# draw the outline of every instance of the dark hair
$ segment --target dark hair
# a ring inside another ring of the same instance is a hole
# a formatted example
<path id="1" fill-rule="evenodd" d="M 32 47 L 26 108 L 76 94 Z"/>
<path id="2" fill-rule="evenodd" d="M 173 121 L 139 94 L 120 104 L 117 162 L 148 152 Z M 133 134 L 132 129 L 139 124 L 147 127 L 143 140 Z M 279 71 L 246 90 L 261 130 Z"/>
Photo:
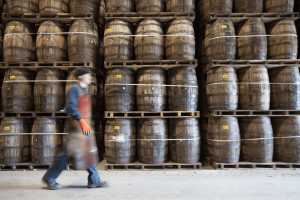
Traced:
<path id="1" fill-rule="evenodd" d="M 90 74 L 91 72 L 89 69 L 85 68 L 78 68 L 80 69 L 76 69 L 74 72 L 74 74 L 76 77 L 77 78 L 81 76 L 86 74 Z"/>

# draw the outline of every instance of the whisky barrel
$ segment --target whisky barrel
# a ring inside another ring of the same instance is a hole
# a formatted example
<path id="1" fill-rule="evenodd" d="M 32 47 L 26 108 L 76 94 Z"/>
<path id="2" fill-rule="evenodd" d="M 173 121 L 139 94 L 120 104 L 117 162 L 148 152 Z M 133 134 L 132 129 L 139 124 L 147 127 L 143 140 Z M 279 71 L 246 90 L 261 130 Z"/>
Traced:
<path id="1" fill-rule="evenodd" d="M 270 35 L 272 35 L 268 37 L 268 55 L 269 59 L 297 59 L 298 55 L 298 43 L 297 32 L 295 22 L 294 20 L 285 19 L 275 23 L 275 25 L 271 28 Z"/>
<path id="2" fill-rule="evenodd" d="M 168 148 L 167 147 L 168 142 L 167 141 L 167 133 L 168 135 L 167 126 L 167 122 L 163 119 L 141 119 L 143 120 L 139 120 L 138 125 L 137 133 L 138 143 L 137 141 L 138 149 L 137 148 L 138 156 L 138 160 L 143 163 L 148 164 L 162 164 L 166 161 L 167 157 Z"/>
<path id="3" fill-rule="evenodd" d="M 182 60 L 190 60 L 194 59 L 195 55 L 195 40 L 193 24 L 190 20 L 184 19 L 177 19 L 173 20 L 168 28 L 167 33 L 165 46 L 166 50 L 166 57 L 167 59 Z"/>
<path id="4" fill-rule="evenodd" d="M 261 13 L 263 12 L 264 0 L 235 0 L 235 12 L 238 13 Z"/>
<path id="5" fill-rule="evenodd" d="M 267 59 L 267 42 L 266 31 L 265 26 L 263 22 L 260 18 L 251 18 L 246 21 L 242 26 L 239 32 L 239 36 L 237 40 L 237 54 L 238 59 L 247 60 L 263 60 Z"/>
<path id="6" fill-rule="evenodd" d="M 98 11 L 99 5 L 99 0 L 70 0 L 70 11 L 73 15 L 78 16 L 82 16 L 91 15 L 96 16 Z"/>
<path id="7" fill-rule="evenodd" d="M 38 11 L 38 0 L 8 0 L 10 1 L 6 1 L 7 9 L 7 10 L 9 14 L 14 16 L 15 15 L 22 15 L 26 13 L 37 13 Z"/>
<path id="8" fill-rule="evenodd" d="M 164 8 L 164 1 L 162 0 L 135 0 L 135 5 L 137 13 L 138 12 L 163 12 Z"/>
<path id="9" fill-rule="evenodd" d="M 108 163 L 119 164 L 128 164 L 136 160 L 136 130 L 134 121 L 129 119 L 115 119 L 113 120 L 107 120 L 105 128 L 105 158 Z"/>
<path id="10" fill-rule="evenodd" d="M 282 67 L 270 70 L 270 81 L 272 85 L 271 86 L 271 105 L 272 109 L 291 110 L 299 110 L 300 108 L 300 79 L 299 70 L 298 66 L 292 66 L 288 67 Z"/>
<path id="11" fill-rule="evenodd" d="M 6 165 L 11 165 L 13 166 L 24 161 L 29 161 L 30 151 L 29 135 L 27 135 L 23 134 L 28 132 L 27 131 L 24 126 L 24 122 L 21 118 L 6 117 L 1 121 L 0 128 L 0 163 Z"/>
<path id="12" fill-rule="evenodd" d="M 132 12 L 133 10 L 134 5 L 133 4 L 133 0 L 106 0 L 106 12 L 116 12 L 114 13 L 123 12 Z"/>
<path id="13" fill-rule="evenodd" d="M 275 161 L 291 163 L 300 163 L 300 117 L 298 116 L 288 116 L 290 117 L 280 118 L 274 118 L 273 120 L 274 136 L 274 157 Z"/>
<path id="14" fill-rule="evenodd" d="M 72 62 L 87 62 L 96 63 L 96 59 L 98 55 L 99 42 L 97 26 L 95 23 L 89 22 L 85 20 L 77 20 L 75 21 L 74 21 L 69 30 L 70 34 L 68 36 L 68 52 L 69 60 Z"/>
<path id="15" fill-rule="evenodd" d="M 249 118 L 242 118 L 239 120 L 240 130 L 242 140 L 241 147 L 241 159 L 246 162 L 267 163 L 271 163 L 273 160 L 273 131 L 271 121 L 269 117 L 253 117 Z"/>
<path id="16" fill-rule="evenodd" d="M 197 111 L 198 105 L 198 82 L 196 72 L 197 71 L 193 68 L 188 67 L 186 68 L 175 68 L 168 71 L 168 84 L 173 85 L 179 85 L 176 87 L 168 87 L 167 89 L 169 110 L 184 111 Z"/>
<path id="17" fill-rule="evenodd" d="M 37 73 L 36 77 L 36 81 L 37 81 L 34 86 L 34 97 L 35 111 L 40 112 L 56 112 L 62 110 L 65 104 L 65 96 L 64 87 L 65 87 L 64 83 L 60 82 L 54 82 L 56 81 L 63 80 L 64 78 L 61 74 L 61 72 L 57 70 L 51 69 L 42 69 Z"/>
<path id="18" fill-rule="evenodd" d="M 232 13 L 233 7 L 233 0 L 203 0 L 205 1 L 201 1 L 202 12 L 205 17 L 207 17 L 211 14 L 228 14 Z"/>
<path id="19" fill-rule="evenodd" d="M 132 54 L 133 54 L 132 50 L 133 40 L 132 33 L 131 31 L 128 23 L 124 21 L 118 20 L 114 20 L 107 24 L 104 34 L 104 51 L 105 59 L 108 60 L 127 60 L 132 58 Z"/>
<path id="20" fill-rule="evenodd" d="M 233 67 L 220 67 L 209 70 L 207 74 L 207 94 L 208 108 L 211 110 L 236 110 L 238 107 L 238 89 L 237 76 L 235 71 Z"/>
<path id="21" fill-rule="evenodd" d="M 242 69 L 238 71 L 239 83 L 239 106 L 241 109 L 250 110 L 269 110 L 270 108 L 270 84 L 269 80 L 268 71 L 265 66 L 261 65 L 259 66 L 255 66 Z"/>
<path id="22" fill-rule="evenodd" d="M 105 107 L 107 111 L 114 111 L 125 112 L 132 111 L 134 110 L 135 102 L 135 86 L 131 85 L 125 85 L 128 84 L 134 84 L 135 82 L 135 78 L 134 73 L 131 69 L 125 68 L 119 67 L 121 68 L 116 68 L 108 69 L 106 74 L 105 87 Z"/>
<path id="23" fill-rule="evenodd" d="M 237 118 L 233 117 L 225 116 L 227 117 L 215 117 L 209 118 L 208 125 L 208 145 L 209 159 L 214 162 L 219 163 L 235 163 L 239 162 L 240 152 L 240 133 L 239 126 Z"/>
<path id="24" fill-rule="evenodd" d="M 68 13 L 69 11 L 69 0 L 39 0 L 39 11 L 41 15 L 46 16 L 53 16 L 60 13 Z"/>
<path id="25" fill-rule="evenodd" d="M 212 25 L 208 25 L 206 29 L 204 45 L 206 57 L 210 60 L 234 60 L 236 56 L 236 46 L 235 29 L 234 25 L 232 21 L 227 19 L 217 19 Z"/>
<path id="26" fill-rule="evenodd" d="M 28 111 L 32 111 L 33 109 L 33 90 L 32 83 L 26 81 L 31 80 L 30 74 L 26 71 L 18 69 L 10 69 L 5 72 L 4 80 L 2 86 L 2 105 L 3 111 L 7 112 L 16 113 Z M 17 81 L 23 81 L 25 82 L 15 82 Z"/>
<path id="27" fill-rule="evenodd" d="M 25 62 L 34 60 L 34 45 L 31 33 L 31 29 L 30 28 L 27 24 L 17 21 L 12 21 L 6 24 L 6 26 L 4 36 L 3 45 L 4 61 L 7 62 Z"/>
<path id="28" fill-rule="evenodd" d="M 191 13 L 195 11 L 195 0 L 167 0 L 166 3 L 166 10 L 169 12 L 184 12 Z"/>
<path id="29" fill-rule="evenodd" d="M 57 128 L 55 119 L 51 118 L 43 117 L 39 117 L 34 121 L 32 129 L 32 133 L 36 134 L 37 135 L 32 135 L 31 142 L 31 148 L 32 162 L 36 164 L 43 165 L 52 165 L 55 160 L 55 156 L 62 151 L 62 136 L 58 134 L 55 134 L 60 132 Z"/>
<path id="30" fill-rule="evenodd" d="M 165 110 L 166 106 L 166 101 L 167 94 L 166 87 L 164 86 L 166 83 L 166 78 L 164 70 L 157 68 L 146 68 L 138 70 L 137 75 L 137 84 L 141 85 L 137 85 L 136 92 L 137 110 L 142 111 L 157 112 Z"/>
<path id="31" fill-rule="evenodd" d="M 294 10 L 294 8 L 295 0 L 265 0 L 265 8 L 267 12 L 272 12 L 272 13 L 276 12 L 276 13 L 293 12 Z"/>
<path id="32" fill-rule="evenodd" d="M 163 59 L 164 53 L 164 44 L 163 31 L 161 27 L 161 25 L 158 21 L 149 19 L 146 19 L 140 23 L 137 29 L 136 34 L 134 41 L 134 46 L 136 59 L 141 60 L 159 60 Z"/>
<path id="33" fill-rule="evenodd" d="M 194 164 L 200 162 L 200 129 L 198 119 L 194 118 L 189 118 L 185 119 L 171 119 L 169 128 L 170 130 L 170 137 L 171 141 L 169 143 L 169 150 L 171 159 L 173 162 L 187 164 Z"/>

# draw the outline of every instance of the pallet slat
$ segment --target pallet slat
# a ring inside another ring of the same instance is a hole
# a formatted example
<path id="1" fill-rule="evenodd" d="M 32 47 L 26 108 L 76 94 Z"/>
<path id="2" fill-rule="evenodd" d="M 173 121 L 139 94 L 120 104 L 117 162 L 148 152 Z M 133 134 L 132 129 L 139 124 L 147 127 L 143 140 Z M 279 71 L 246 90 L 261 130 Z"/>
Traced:
<path id="1" fill-rule="evenodd" d="M 300 163 L 283 163 L 279 162 L 269 163 L 259 163 L 245 162 L 241 162 L 239 163 L 235 163 L 231 164 L 225 163 L 212 163 L 212 166 L 216 169 L 232 169 L 251 168 L 262 168 L 279 169 L 286 168 L 295 169 L 299 169 L 300 167 Z"/>
<path id="2" fill-rule="evenodd" d="M 173 111 L 153 112 L 138 111 L 126 112 L 122 112 L 106 111 L 105 114 L 105 118 L 111 119 L 114 118 L 199 118 L 200 116 L 200 112 L 198 111 L 193 112 L 185 111 Z"/>
<path id="3" fill-rule="evenodd" d="M 300 110 L 270 110 L 266 111 L 252 110 L 236 110 L 232 111 L 222 110 L 216 110 L 212 111 L 209 111 L 209 115 L 217 117 L 218 116 L 233 116 L 237 117 L 256 116 L 270 116 L 274 117 L 291 116 L 299 116 L 300 114 Z"/>
<path id="4" fill-rule="evenodd" d="M 189 164 L 172 163 L 154 164 L 133 163 L 127 164 L 111 164 L 107 163 L 105 164 L 104 165 L 106 170 L 134 170 L 138 169 L 143 170 L 152 169 L 150 170 L 161 169 L 200 169 L 202 168 L 202 164 L 201 163 Z"/>

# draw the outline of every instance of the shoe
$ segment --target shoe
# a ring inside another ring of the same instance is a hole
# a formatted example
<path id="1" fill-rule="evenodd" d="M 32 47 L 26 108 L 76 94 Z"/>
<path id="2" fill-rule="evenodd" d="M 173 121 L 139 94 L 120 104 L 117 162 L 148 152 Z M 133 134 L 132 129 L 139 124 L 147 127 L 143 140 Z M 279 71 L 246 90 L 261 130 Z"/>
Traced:
<path id="1" fill-rule="evenodd" d="M 101 182 L 97 184 L 88 184 L 88 186 L 86 187 L 91 188 L 103 188 L 108 187 L 108 185 L 106 181 L 102 181 L 104 182 Z"/>
<path id="2" fill-rule="evenodd" d="M 61 185 L 55 182 L 54 183 L 50 183 L 46 180 L 43 178 L 42 181 L 46 186 L 46 189 L 51 190 L 57 190 L 61 188 Z"/>

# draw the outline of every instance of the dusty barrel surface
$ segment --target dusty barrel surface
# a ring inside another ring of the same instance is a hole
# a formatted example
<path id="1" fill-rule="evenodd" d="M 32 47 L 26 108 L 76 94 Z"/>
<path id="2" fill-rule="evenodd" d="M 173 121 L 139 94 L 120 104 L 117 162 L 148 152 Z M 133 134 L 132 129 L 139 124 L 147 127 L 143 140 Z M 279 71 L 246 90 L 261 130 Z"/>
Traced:
<path id="1" fill-rule="evenodd" d="M 115 164 L 128 164 L 136 160 L 136 129 L 134 120 L 124 119 L 115 119 L 113 120 L 107 120 L 105 128 L 105 157 L 107 162 Z"/>
<path id="2" fill-rule="evenodd" d="M 264 4 L 264 0 L 235 0 L 235 5 L 234 3 L 235 8 L 235 12 L 238 13 L 262 13 L 263 11 Z"/>
<path id="3" fill-rule="evenodd" d="M 173 59 L 190 60 L 194 59 L 195 55 L 195 38 L 193 25 L 191 21 L 186 19 L 175 19 L 175 20 L 171 22 L 170 26 L 168 28 L 165 43 L 166 58 L 169 59 Z"/>
<path id="4" fill-rule="evenodd" d="M 236 44 L 235 29 L 234 25 L 232 21 L 227 19 L 217 19 L 212 25 L 208 25 L 206 29 L 205 38 L 204 44 L 205 54 L 209 60 L 231 60 L 235 59 L 236 55 Z"/>
<path id="5" fill-rule="evenodd" d="M 65 95 L 64 88 L 65 86 L 63 82 L 54 82 L 57 81 L 62 80 L 65 78 L 61 75 L 61 71 L 49 69 L 42 69 L 37 73 L 36 77 L 36 81 L 37 81 L 34 86 L 34 99 L 35 111 L 40 112 L 56 112 L 63 109 L 64 107 L 65 99 Z"/>
<path id="6" fill-rule="evenodd" d="M 237 118 L 233 117 L 229 117 L 217 117 L 209 118 L 208 125 L 208 147 L 209 157 L 213 162 L 220 163 L 235 163 L 239 162 L 240 152 L 240 131 L 238 122 Z"/>
<path id="7" fill-rule="evenodd" d="M 164 54 L 164 44 L 163 31 L 161 27 L 161 25 L 158 21 L 149 19 L 146 19 L 140 23 L 137 29 L 135 38 L 134 39 L 134 46 L 136 59 L 142 60 L 146 59 L 147 60 L 159 60 L 163 58 Z"/>
<path id="8" fill-rule="evenodd" d="M 166 0 L 166 10 L 169 12 L 190 12 L 188 13 L 194 12 L 195 8 L 195 0 Z"/>
<path id="9" fill-rule="evenodd" d="M 196 72 L 197 71 L 193 68 L 188 67 L 186 68 L 175 68 L 168 71 L 168 83 L 169 85 L 173 85 L 175 86 L 169 87 L 167 89 L 169 110 L 182 111 L 197 111 L 198 105 L 198 82 Z M 175 84 L 176 85 L 178 85 L 176 88 Z"/>
<path id="10" fill-rule="evenodd" d="M 167 96 L 167 90 L 165 85 L 166 83 L 166 78 L 164 70 L 156 68 L 144 68 L 146 69 L 142 69 L 138 70 L 137 75 L 137 84 L 141 85 L 137 85 L 136 92 L 137 110 L 142 111 L 158 112 L 161 111 L 165 110 L 166 106 Z"/>
<path id="11" fill-rule="evenodd" d="M 265 66 L 261 65 L 262 66 L 255 66 L 247 68 L 241 69 L 238 71 L 239 87 L 239 105 L 241 109 L 250 110 L 269 110 L 270 108 L 270 83 L 269 78 L 268 71 Z"/>
<path id="12" fill-rule="evenodd" d="M 270 35 L 272 35 L 268 37 L 268 57 L 271 59 L 297 59 L 298 55 L 298 43 L 297 32 L 295 22 L 294 20 L 290 20 L 286 19 L 278 22 L 271 28 Z"/>
<path id="13" fill-rule="evenodd" d="M 91 22 L 89 22 L 85 20 L 75 20 L 69 30 L 70 34 L 68 36 L 68 52 L 69 60 L 73 62 L 89 62 L 96 63 L 96 59 L 98 54 L 99 41 L 98 34 L 97 25 Z"/>
<path id="14" fill-rule="evenodd" d="M 255 117 L 251 118 L 242 118 L 239 120 L 240 130 L 242 140 L 241 147 L 241 160 L 248 162 L 269 163 L 273 161 L 273 131 L 271 121 L 269 117 Z"/>
<path id="15" fill-rule="evenodd" d="M 58 24 L 52 21 L 44 21 L 40 26 L 38 30 L 38 33 L 36 41 L 36 47 L 37 57 L 38 61 L 43 62 L 51 62 L 62 61 L 66 59 L 66 44 L 67 44 L 65 36 L 63 33 L 63 31 Z"/>
<path id="16" fill-rule="evenodd" d="M 171 119 L 169 128 L 170 132 L 170 137 L 171 141 L 169 143 L 169 148 L 170 156 L 172 161 L 178 163 L 193 164 L 199 162 L 200 158 L 200 129 L 198 119 L 194 118 L 188 118 L 186 119 Z"/>
<path id="17" fill-rule="evenodd" d="M 97 13 L 99 6 L 99 0 L 69 0 L 70 2 L 70 12 L 76 16 L 94 15 L 95 17 L 97 14 Z"/>
<path id="18" fill-rule="evenodd" d="M 135 102 L 135 86 L 131 85 L 125 85 L 128 84 L 133 84 L 135 83 L 135 79 L 134 72 L 131 70 L 127 68 L 115 68 L 107 70 L 105 85 L 105 107 L 107 111 L 114 111 L 125 112 L 134 110 Z"/>
<path id="19" fill-rule="evenodd" d="M 6 62 L 25 62 L 34 60 L 35 55 L 34 54 L 34 45 L 31 33 L 32 32 L 30 28 L 27 24 L 17 21 L 12 21 L 8 23 L 7 22 L 4 34 L 3 46 L 4 60 Z"/>
<path id="20" fill-rule="evenodd" d="M 10 1 L 6 1 L 7 6 L 7 10 L 10 15 L 21 15 L 27 13 L 34 13 L 38 12 L 38 4 L 39 0 L 8 0 Z"/>
<path id="21" fill-rule="evenodd" d="M 109 12 L 129 12 L 133 11 L 134 6 L 133 4 L 133 0 L 107 0 L 105 1 L 106 5 L 106 11 Z"/>
<path id="22" fill-rule="evenodd" d="M 8 112 L 18 113 L 19 112 L 32 111 L 33 109 L 33 90 L 32 83 L 25 81 L 31 80 L 31 76 L 30 76 L 29 72 L 23 70 L 15 69 L 10 69 L 5 72 L 4 80 L 2 86 L 2 105 L 3 111 Z"/>
<path id="23" fill-rule="evenodd" d="M 164 0 L 135 0 L 135 5 L 137 13 L 138 12 L 162 12 L 164 8 Z"/>
<path id="24" fill-rule="evenodd" d="M 108 60 L 127 60 L 132 58 L 133 43 L 133 39 L 131 30 L 128 23 L 124 21 L 118 20 L 114 20 L 107 24 L 104 34 L 104 51 L 105 59 Z"/>
<path id="25" fill-rule="evenodd" d="M 51 118 L 43 117 L 39 117 L 34 121 L 32 129 L 32 133 L 36 134 L 37 135 L 32 135 L 31 140 L 31 151 L 32 159 L 33 163 L 43 165 L 50 165 L 54 162 L 56 154 L 60 153 L 62 146 L 62 136 L 54 133 L 58 133 L 59 131 L 57 127 L 55 119 Z"/>
<path id="26" fill-rule="evenodd" d="M 202 12 L 206 18 L 207 16 L 208 18 L 209 14 L 228 14 L 232 13 L 233 7 L 233 0 L 203 0 L 205 1 L 201 1 Z"/>
<path id="27" fill-rule="evenodd" d="M 137 153 L 138 151 L 138 160 L 143 163 L 150 164 L 162 164 L 166 161 L 167 157 L 168 148 L 167 145 L 168 144 L 167 140 L 166 140 L 168 136 L 166 135 L 168 134 L 167 127 L 167 122 L 163 119 L 141 119 L 143 120 L 139 120 L 138 124 L 137 135 L 138 140 L 137 142 L 138 148 Z"/>
<path id="28" fill-rule="evenodd" d="M 272 120 L 273 124 L 274 134 L 274 157 L 275 161 L 293 163 L 300 163 L 300 117 L 298 116 L 289 116 L 291 117 L 279 118 L 275 118 Z"/>
<path id="29" fill-rule="evenodd" d="M 265 0 L 265 8 L 267 12 L 276 12 L 280 13 L 285 12 L 293 12 L 294 10 L 295 0 Z"/>
<path id="30" fill-rule="evenodd" d="M 260 18 L 252 18 L 250 19 L 249 19 L 244 23 L 240 29 L 237 41 L 237 55 L 238 59 L 247 60 L 266 60 L 267 58 L 267 42 L 266 31 L 265 26 L 263 22 Z"/>
<path id="31" fill-rule="evenodd" d="M 69 11 L 69 0 L 39 0 L 39 10 L 41 15 L 50 16 L 55 15 L 59 13 L 68 13 Z"/>
<path id="32" fill-rule="evenodd" d="M 294 66 L 290 67 L 282 67 L 270 70 L 270 82 L 272 83 L 271 88 L 271 106 L 273 109 L 294 110 L 299 110 L 300 108 L 300 79 L 299 70 L 298 66 Z"/>
<path id="33" fill-rule="evenodd" d="M 236 110 L 238 107 L 238 85 L 237 76 L 234 68 L 232 67 L 220 67 L 209 70 L 207 76 L 207 94 L 208 106 L 210 110 Z"/>

